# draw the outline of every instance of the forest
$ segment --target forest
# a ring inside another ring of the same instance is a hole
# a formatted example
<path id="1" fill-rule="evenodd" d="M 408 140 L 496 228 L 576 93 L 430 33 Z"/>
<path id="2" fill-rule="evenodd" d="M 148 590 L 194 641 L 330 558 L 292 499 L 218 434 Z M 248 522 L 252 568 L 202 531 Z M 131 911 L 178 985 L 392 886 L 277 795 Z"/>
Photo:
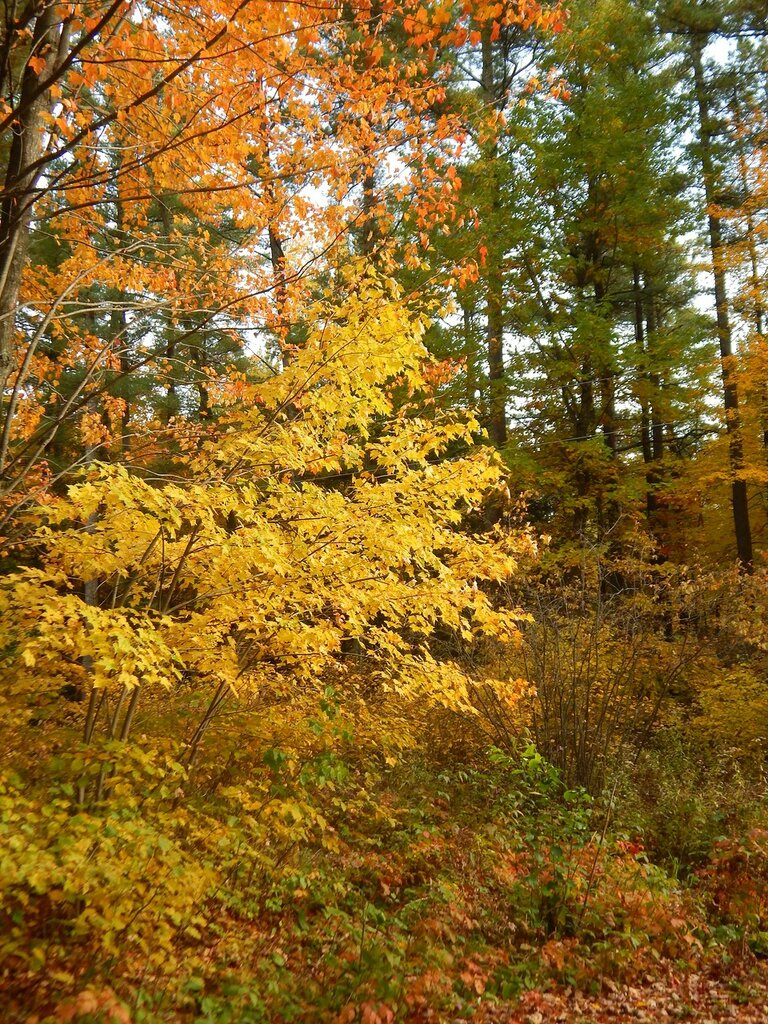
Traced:
<path id="1" fill-rule="evenodd" d="M 768 1021 L 768 7 L 754 0 L 4 0 L 0 39 L 0 1020 L 9 1024 L 504 1024 Z"/>

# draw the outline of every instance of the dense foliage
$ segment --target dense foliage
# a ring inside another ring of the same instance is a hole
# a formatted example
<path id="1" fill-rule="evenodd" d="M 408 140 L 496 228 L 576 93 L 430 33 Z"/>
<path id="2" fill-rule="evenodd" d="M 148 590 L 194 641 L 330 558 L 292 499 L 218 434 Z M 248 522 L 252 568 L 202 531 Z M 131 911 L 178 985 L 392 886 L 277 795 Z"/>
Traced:
<path id="1" fill-rule="evenodd" d="M 768 122 L 768 20 L 753 0 L 501 0 L 369 0 L 62 3 L 7 6 L 0 36 L 0 661 L 0 1003 L 5 1021 L 393 1024 L 397 1021 L 763 1020 L 768 998 L 767 587 L 768 471 Z"/>

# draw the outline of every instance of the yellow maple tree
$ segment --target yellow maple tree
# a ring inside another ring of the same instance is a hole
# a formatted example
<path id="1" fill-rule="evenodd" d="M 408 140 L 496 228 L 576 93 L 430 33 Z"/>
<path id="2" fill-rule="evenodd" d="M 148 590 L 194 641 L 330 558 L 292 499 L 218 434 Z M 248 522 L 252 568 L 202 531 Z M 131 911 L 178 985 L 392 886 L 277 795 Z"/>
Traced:
<path id="1" fill-rule="evenodd" d="M 150 699 L 153 688 L 207 695 L 207 708 L 186 740 L 184 756 L 191 759 L 217 711 L 228 698 L 274 691 L 294 697 L 327 680 L 362 671 L 380 689 L 472 713 L 474 685 L 491 684 L 503 700 L 516 700 L 521 684 L 485 677 L 493 672 L 436 653 L 435 633 L 448 630 L 466 648 L 490 638 L 496 645 L 517 641 L 517 613 L 495 607 L 489 586 L 510 579 L 531 539 L 501 528 L 483 532 L 463 528 L 493 492 L 503 488 L 503 469 L 493 450 L 475 445 L 479 427 L 471 415 L 438 414 L 429 404 L 428 357 L 422 341 L 426 323 L 391 286 L 370 273 L 356 283 L 343 307 L 322 299 L 313 309 L 313 330 L 294 360 L 280 374 L 248 388 L 244 401 L 230 410 L 200 448 L 181 458 L 175 479 L 154 479 L 121 466 L 93 463 L 64 496 L 50 498 L 33 513 L 41 566 L 5 577 L 0 590 L 8 696 L 34 707 L 62 685 L 80 687 L 84 695 L 83 736 L 127 739 L 138 702 Z"/>

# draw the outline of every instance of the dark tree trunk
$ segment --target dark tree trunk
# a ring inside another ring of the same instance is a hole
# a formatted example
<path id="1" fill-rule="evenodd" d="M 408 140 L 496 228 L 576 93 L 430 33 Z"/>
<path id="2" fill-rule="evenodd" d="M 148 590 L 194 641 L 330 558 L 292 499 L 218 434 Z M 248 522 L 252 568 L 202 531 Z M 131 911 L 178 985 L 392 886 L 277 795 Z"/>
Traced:
<path id="1" fill-rule="evenodd" d="M 40 80 L 47 80 L 69 40 L 69 22 L 61 20 L 59 6 L 51 2 L 40 10 L 33 27 L 30 54 L 46 62 L 36 72 L 28 61 L 23 74 L 16 116 L 11 125 L 11 137 L 0 200 L 0 399 L 16 362 L 14 339 L 17 307 L 22 275 L 27 256 L 32 212 L 40 170 L 38 162 L 42 156 L 47 135 L 43 116 L 49 101 L 48 90 L 40 92 Z"/>
<path id="2" fill-rule="evenodd" d="M 501 187 L 498 177 L 498 146 L 495 140 L 487 148 L 485 155 L 489 178 L 490 201 L 486 261 L 486 341 L 489 378 L 489 395 L 487 425 L 490 438 L 496 447 L 504 447 L 508 437 L 506 410 L 506 395 L 503 344 L 504 321 L 503 278 L 503 247 L 498 224 L 501 208 Z M 487 109 L 496 109 L 499 105 L 493 65 L 493 48 L 490 25 L 483 29 L 482 44 L 482 95 Z"/>
<path id="3" fill-rule="evenodd" d="M 735 373 L 732 334 L 730 324 L 725 269 L 723 259 L 723 242 L 720 218 L 715 211 L 716 201 L 716 178 L 712 142 L 713 134 L 709 95 L 703 69 L 702 53 L 707 41 L 706 34 L 691 35 L 690 55 L 694 76 L 695 92 L 698 110 L 698 141 L 705 197 L 707 205 L 707 218 L 714 279 L 717 332 L 719 343 L 724 405 L 729 448 L 729 458 L 732 481 L 732 510 L 737 553 L 742 571 L 751 572 L 753 567 L 753 552 L 746 480 L 744 476 L 743 444 L 739 411 L 739 399 Z"/>

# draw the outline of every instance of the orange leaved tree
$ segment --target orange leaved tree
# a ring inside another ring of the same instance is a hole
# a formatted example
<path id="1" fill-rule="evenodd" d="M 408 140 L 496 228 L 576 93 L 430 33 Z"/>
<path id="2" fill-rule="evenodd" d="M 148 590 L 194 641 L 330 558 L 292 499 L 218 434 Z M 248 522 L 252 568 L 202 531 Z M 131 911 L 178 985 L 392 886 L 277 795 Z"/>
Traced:
<path id="1" fill-rule="evenodd" d="M 213 0 L 194 6 L 139 1 L 98 6 L 52 2 L 30 7 L 6 25 L 0 78 L 0 518 L 6 524 L 29 498 L 65 479 L 75 465 L 96 457 L 146 464 L 193 434 L 226 402 L 238 398 L 245 377 L 270 372 L 263 359 L 269 340 L 287 362 L 305 334 L 305 304 L 319 278 L 350 257 L 371 259 L 371 246 L 357 247 L 354 233 L 367 223 L 385 252 L 389 244 L 386 195 L 391 188 L 409 199 L 409 215 L 425 225 L 444 215 L 455 186 L 435 170 L 435 156 L 463 133 L 459 117 L 440 108 L 451 62 L 436 59 L 437 50 L 460 46 L 472 17 L 494 17 L 495 5 L 471 4 L 457 14 L 449 5 L 360 1 L 352 4 Z M 525 25 L 542 16 L 539 4 L 517 4 L 503 15 Z"/>

